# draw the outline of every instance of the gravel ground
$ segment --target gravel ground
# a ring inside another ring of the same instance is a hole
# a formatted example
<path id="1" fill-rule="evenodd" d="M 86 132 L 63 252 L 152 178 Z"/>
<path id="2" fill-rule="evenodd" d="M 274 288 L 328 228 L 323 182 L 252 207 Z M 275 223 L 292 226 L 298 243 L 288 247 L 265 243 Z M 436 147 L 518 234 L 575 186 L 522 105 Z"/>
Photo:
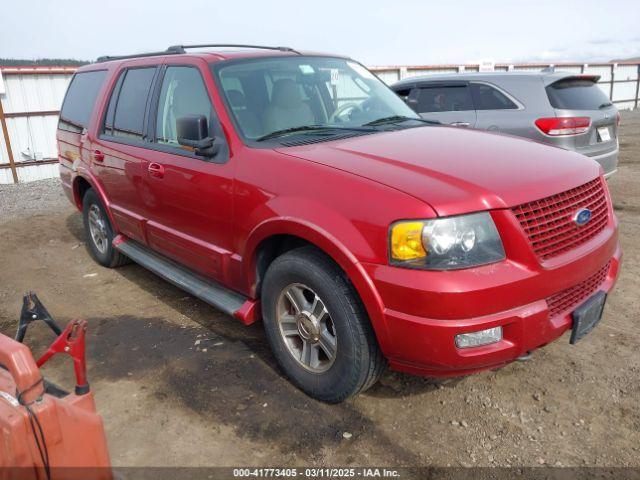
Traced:
<path id="1" fill-rule="evenodd" d="M 52 211 L 59 210 L 68 207 L 69 203 L 62 190 L 59 179 L 55 178 L 35 182 L 16 184 L 0 184 L 0 224 L 22 217 L 48 213 Z"/>
<path id="2" fill-rule="evenodd" d="M 291 386 L 280 373 L 266 345 L 261 325 L 245 327 L 135 265 L 112 270 L 99 268 L 84 251 L 81 218 L 60 191 L 57 180 L 0 187 L 0 265 L 0 332 L 13 333 L 23 291 L 35 290 L 53 315 L 63 322 L 80 315 L 89 319 L 88 350 L 89 373 L 99 409 L 105 421 L 113 463 L 122 466 L 284 465 L 347 466 L 385 465 L 390 466 L 640 466 L 640 323 L 638 295 L 640 288 L 640 253 L 637 240 L 640 234 L 640 114 L 623 114 L 620 171 L 609 181 L 621 226 L 621 240 L 625 254 L 623 270 L 617 288 L 609 299 L 602 324 L 577 346 L 570 346 L 567 335 L 535 353 L 529 362 L 511 364 L 501 370 L 443 382 L 388 372 L 373 389 L 340 405 L 330 406 L 315 402 Z M 58 361 L 46 370 L 52 379 L 68 385 L 70 365 Z M 45 344 L 46 334 L 34 328 L 28 342 L 39 350 Z"/>

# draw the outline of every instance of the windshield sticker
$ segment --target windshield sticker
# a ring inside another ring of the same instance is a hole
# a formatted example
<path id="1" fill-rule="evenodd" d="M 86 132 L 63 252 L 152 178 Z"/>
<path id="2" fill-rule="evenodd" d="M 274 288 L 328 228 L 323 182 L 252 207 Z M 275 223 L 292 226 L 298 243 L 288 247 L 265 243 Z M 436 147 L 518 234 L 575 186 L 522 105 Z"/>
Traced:
<path id="1" fill-rule="evenodd" d="M 361 65 L 357 63 L 353 62 L 347 62 L 347 65 L 353 70 L 357 73 L 364 78 L 370 79 L 374 79 L 375 78 L 373 74 L 368 70 Z"/>
<path id="2" fill-rule="evenodd" d="M 314 73 L 314 68 L 310 65 L 306 64 L 302 64 L 298 66 L 303 75 L 309 75 Z"/>
<path id="3" fill-rule="evenodd" d="M 337 69 L 331 69 L 330 72 L 330 81 L 331 85 L 338 85 L 339 81 L 339 70 Z"/>

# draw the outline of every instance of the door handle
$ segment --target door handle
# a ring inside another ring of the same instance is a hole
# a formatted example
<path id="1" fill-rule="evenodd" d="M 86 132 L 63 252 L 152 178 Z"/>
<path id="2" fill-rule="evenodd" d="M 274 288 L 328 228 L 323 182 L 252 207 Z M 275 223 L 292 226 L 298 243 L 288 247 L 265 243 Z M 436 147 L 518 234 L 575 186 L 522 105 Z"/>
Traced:
<path id="1" fill-rule="evenodd" d="M 454 122 L 450 123 L 451 126 L 462 127 L 469 127 L 470 125 L 470 123 L 468 122 L 463 122 L 457 121 L 459 122 Z"/>
<path id="2" fill-rule="evenodd" d="M 90 155 L 93 160 L 93 161 L 101 163 L 104 161 L 105 157 L 104 153 L 99 150 L 93 150 Z"/>
<path id="3" fill-rule="evenodd" d="M 164 174 L 164 167 L 157 163 L 153 162 L 148 165 L 148 171 L 150 175 L 150 176 L 158 178 L 163 178 Z"/>

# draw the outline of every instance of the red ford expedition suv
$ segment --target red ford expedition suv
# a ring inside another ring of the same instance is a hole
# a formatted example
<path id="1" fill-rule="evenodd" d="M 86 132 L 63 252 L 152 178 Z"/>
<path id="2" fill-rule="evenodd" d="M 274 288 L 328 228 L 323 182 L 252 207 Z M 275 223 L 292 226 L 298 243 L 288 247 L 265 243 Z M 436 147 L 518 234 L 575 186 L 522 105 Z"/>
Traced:
<path id="1" fill-rule="evenodd" d="M 423 120 L 366 68 L 349 58 L 298 52 L 293 49 L 230 45 L 171 46 L 167 51 L 124 57 L 103 57 L 75 73 L 64 100 L 57 135 L 62 183 L 70 200 L 82 211 L 89 253 L 103 266 L 116 267 L 132 260 L 246 324 L 262 319 L 270 346 L 283 371 L 300 389 L 323 401 L 338 402 L 375 384 L 385 366 L 419 375 L 453 376 L 502 366 L 550 342 L 570 329 L 573 344 L 599 322 L 606 297 L 617 277 L 621 257 L 615 216 L 599 164 L 578 154 L 515 138 L 442 126 Z"/>

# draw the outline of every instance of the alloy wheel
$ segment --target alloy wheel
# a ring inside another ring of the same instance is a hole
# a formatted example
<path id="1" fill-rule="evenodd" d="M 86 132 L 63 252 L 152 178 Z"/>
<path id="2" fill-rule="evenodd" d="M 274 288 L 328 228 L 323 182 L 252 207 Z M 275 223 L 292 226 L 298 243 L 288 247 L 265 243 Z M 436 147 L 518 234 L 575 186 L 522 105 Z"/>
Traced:
<path id="1" fill-rule="evenodd" d="M 101 210 L 98 205 L 92 204 L 89 209 L 88 216 L 90 234 L 95 247 L 101 254 L 105 254 L 108 248 L 108 237 L 106 221 Z"/>
<path id="2" fill-rule="evenodd" d="M 315 373 L 322 373 L 327 371 L 333 364 L 336 358 L 337 350 L 337 340 L 335 327 L 323 300 L 311 289 L 304 284 L 296 283 L 289 285 L 283 289 L 279 296 L 277 304 L 277 318 L 280 334 L 290 354 L 306 370 Z"/>

